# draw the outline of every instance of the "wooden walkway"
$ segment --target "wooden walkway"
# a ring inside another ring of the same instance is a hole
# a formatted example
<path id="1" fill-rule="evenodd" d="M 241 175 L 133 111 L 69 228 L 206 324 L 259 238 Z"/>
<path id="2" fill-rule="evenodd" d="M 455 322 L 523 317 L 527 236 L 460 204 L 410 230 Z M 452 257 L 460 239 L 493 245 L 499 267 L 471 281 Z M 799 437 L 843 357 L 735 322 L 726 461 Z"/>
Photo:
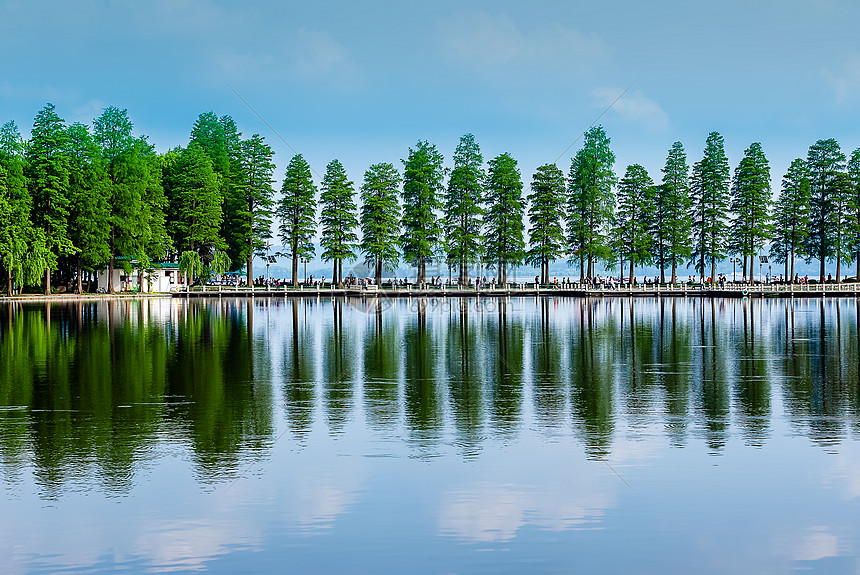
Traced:
<path id="1" fill-rule="evenodd" d="M 734 298 L 751 297 L 857 297 L 860 293 L 860 283 L 845 283 L 841 284 L 760 284 L 752 285 L 728 284 L 712 288 L 685 284 L 670 285 L 642 284 L 631 286 L 588 288 L 580 284 L 557 285 L 536 287 L 532 284 L 519 284 L 506 288 L 483 287 L 429 286 L 422 289 L 412 286 L 398 286 L 394 289 L 386 287 L 380 288 L 373 286 L 343 288 L 303 286 L 261 287 L 201 286 L 176 290 L 170 295 L 181 298 L 218 297 L 334 297 L 341 296 L 375 298 L 427 297 L 528 297 L 541 296 L 602 297 L 638 296 L 657 297 L 730 297 Z"/>

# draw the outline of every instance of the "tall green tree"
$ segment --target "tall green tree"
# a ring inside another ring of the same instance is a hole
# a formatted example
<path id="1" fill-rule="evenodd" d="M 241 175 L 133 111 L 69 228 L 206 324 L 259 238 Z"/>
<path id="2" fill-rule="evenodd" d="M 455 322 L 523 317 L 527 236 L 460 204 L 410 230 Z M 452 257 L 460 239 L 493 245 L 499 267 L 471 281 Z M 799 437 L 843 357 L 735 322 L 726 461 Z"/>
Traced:
<path id="1" fill-rule="evenodd" d="M 852 206 L 853 184 L 848 174 L 844 172 L 838 172 L 833 185 L 832 204 L 836 223 L 833 244 L 834 259 L 836 260 L 836 282 L 841 284 L 842 261 L 849 263 L 853 260 L 852 223 L 853 211 Z"/>
<path id="2" fill-rule="evenodd" d="M 585 133 L 583 146 L 572 159 L 569 175 L 568 203 L 567 216 L 569 250 L 580 262 L 580 280 L 586 276 L 594 278 L 594 265 L 596 260 L 610 261 L 611 251 L 608 229 L 614 211 L 614 198 L 612 190 L 616 182 L 616 177 L 613 170 L 615 156 L 610 147 L 610 139 L 600 125 L 590 129 Z"/>
<path id="3" fill-rule="evenodd" d="M 419 141 L 414 150 L 410 147 L 407 159 L 403 160 L 404 170 L 402 192 L 403 204 L 401 246 L 404 259 L 417 267 L 417 284 L 421 286 L 425 285 L 426 263 L 433 260 L 442 234 L 438 213 L 442 206 L 441 201 L 445 171 L 443 165 L 443 157 L 436 147 L 426 141 Z"/>
<path id="4" fill-rule="evenodd" d="M 687 164 L 685 151 L 681 142 L 675 142 L 670 149 L 662 172 L 663 176 L 662 184 L 655 189 L 653 217 L 650 228 L 653 237 L 652 254 L 656 265 L 660 268 L 661 282 L 665 282 L 665 266 L 671 266 L 671 281 L 673 285 L 677 280 L 676 272 L 678 263 L 686 261 L 691 255 L 690 237 L 691 227 L 689 187 L 689 168 Z"/>
<path id="5" fill-rule="evenodd" d="M 619 252 L 621 259 L 629 262 L 629 276 L 632 283 L 634 276 L 634 266 L 647 264 L 651 259 L 652 236 L 650 230 L 655 211 L 653 206 L 655 193 L 653 181 L 643 166 L 636 164 L 627 167 L 624 177 L 619 182 L 617 197 L 616 223 L 619 237 Z"/>
<path id="6" fill-rule="evenodd" d="M 549 264 L 563 255 L 565 242 L 563 227 L 565 203 L 565 175 L 555 164 L 547 164 L 539 167 L 533 176 L 531 187 L 532 193 L 527 197 L 530 203 L 529 212 L 529 249 L 525 254 L 525 262 L 540 268 L 541 284 L 549 284 Z"/>
<path id="7" fill-rule="evenodd" d="M 731 192 L 731 212 L 735 216 L 730 225 L 729 244 L 732 253 L 743 256 L 742 268 L 744 276 L 749 278 L 749 283 L 753 283 L 755 257 L 761 249 L 771 238 L 772 230 L 770 211 L 771 199 L 770 170 L 768 161 L 759 142 L 751 144 L 745 152 L 735 171 Z"/>
<path id="8" fill-rule="evenodd" d="M 70 238 L 68 227 L 68 220 L 70 205 L 69 183 L 70 171 L 69 159 L 67 149 L 68 136 L 64 121 L 56 114 L 53 104 L 48 104 L 36 115 L 32 132 L 32 137 L 27 148 L 26 175 L 33 204 L 31 215 L 34 225 L 43 231 L 47 247 L 49 251 L 47 265 L 45 269 L 45 295 L 51 294 L 51 271 L 57 269 L 58 257 L 75 252 L 75 248 Z"/>
<path id="9" fill-rule="evenodd" d="M 151 231 L 150 213 L 145 200 L 152 177 L 151 172 L 157 168 L 143 158 L 153 152 L 144 139 L 137 139 L 132 135 L 133 125 L 126 111 L 111 106 L 104 109 L 103 113 L 94 122 L 94 138 L 101 147 L 109 182 L 109 232 L 108 291 L 113 293 L 116 288 L 113 283 L 113 274 L 118 258 L 123 258 L 123 265 L 128 270 L 128 258 L 146 259 L 144 246 Z"/>
<path id="10" fill-rule="evenodd" d="M 834 196 L 839 192 L 840 178 L 838 174 L 844 171 L 846 159 L 837 141 L 832 139 L 819 140 L 809 148 L 807 159 L 807 167 L 809 174 L 811 200 L 810 205 L 810 226 L 806 241 L 805 250 L 807 257 L 817 259 L 820 267 L 819 275 L 822 282 L 825 277 L 825 269 L 826 261 L 832 259 L 835 254 L 834 245 L 838 231 L 839 218 L 834 208 Z"/>
<path id="11" fill-rule="evenodd" d="M 223 215 L 220 179 L 213 168 L 211 159 L 200 145 L 192 142 L 188 148 L 178 150 L 170 155 L 164 179 L 169 204 L 170 218 L 168 222 L 168 228 L 175 246 L 182 251 L 197 252 L 205 266 L 211 260 L 215 249 L 223 248 L 224 244 L 220 234 Z"/>
<path id="12" fill-rule="evenodd" d="M 392 266 L 396 265 L 399 256 L 398 251 L 400 211 L 397 198 L 400 181 L 400 175 L 391 163 L 381 163 L 370 166 L 365 173 L 361 191 L 362 203 L 360 221 L 362 236 L 360 248 L 368 265 L 374 268 L 376 285 L 381 285 L 383 266 L 387 265 Z"/>
<path id="13" fill-rule="evenodd" d="M 689 264 L 694 264 L 704 282 L 706 267 L 710 265 L 710 276 L 712 283 L 716 278 L 716 263 L 725 258 L 728 221 L 730 171 L 724 148 L 723 138 L 718 132 L 712 132 L 707 136 L 703 159 L 694 164 L 691 191 L 693 215 L 692 219 L 693 247 Z"/>
<path id="14" fill-rule="evenodd" d="M 10 121 L 0 127 L 0 264 L 6 284 L 6 294 L 12 296 L 14 283 L 23 284 L 29 271 L 28 266 L 34 250 L 33 237 L 36 232 L 30 222 L 31 201 L 24 172 L 23 141 L 15 123 Z M 39 277 L 45 270 L 39 269 Z M 48 254 L 41 254 L 42 259 Z"/>
<path id="15" fill-rule="evenodd" d="M 274 202 L 273 175 L 275 167 L 273 160 L 273 151 L 259 134 L 254 134 L 250 139 L 241 141 L 243 185 L 232 188 L 229 202 L 232 208 L 225 216 L 225 220 L 229 220 L 228 245 L 227 256 L 232 253 L 245 262 L 247 279 L 249 286 L 253 281 L 253 259 L 255 255 L 267 256 L 267 241 L 271 236 L 271 227 Z M 235 240 L 241 237 L 241 242 Z"/>
<path id="16" fill-rule="evenodd" d="M 82 279 L 84 267 L 91 271 L 105 264 L 110 258 L 110 183 L 101 149 L 85 125 L 74 123 L 69 128 L 70 188 L 70 210 L 69 219 L 71 240 L 77 248 L 74 260 L 76 271 L 75 290 L 78 294 L 82 293 Z"/>
<path id="17" fill-rule="evenodd" d="M 462 136 L 454 154 L 454 166 L 450 176 L 445 195 L 444 222 L 448 260 L 459 267 L 459 283 L 464 284 L 468 283 L 468 266 L 479 261 L 483 253 L 483 237 L 481 233 L 483 210 L 482 206 L 484 181 L 486 176 L 483 167 L 483 159 L 479 146 L 471 133 Z"/>
<path id="18" fill-rule="evenodd" d="M 310 166 L 301 154 L 296 154 L 291 160 L 287 168 L 281 191 L 282 197 L 277 206 L 277 215 L 279 222 L 280 238 L 288 249 L 292 259 L 292 285 L 298 285 L 298 267 L 300 258 L 310 258 L 314 256 L 315 250 L 312 240 L 315 233 L 315 203 L 316 187 L 313 182 Z"/>
<path id="19" fill-rule="evenodd" d="M 850 215 L 849 224 L 849 243 L 850 247 L 853 251 L 853 255 L 856 267 L 855 281 L 860 281 L 860 148 L 853 151 L 848 162 L 847 169 L 852 185 L 849 206 Z"/>
<path id="20" fill-rule="evenodd" d="M 354 198 L 355 194 L 354 185 L 348 178 L 344 168 L 339 160 L 334 159 L 327 165 L 325 175 L 322 182 L 321 205 L 321 245 L 323 249 L 322 258 L 326 261 L 334 261 L 333 268 L 332 282 L 342 286 L 343 280 L 342 264 L 344 259 L 353 259 L 357 256 L 356 247 L 358 239 L 356 232 L 358 225 L 357 209 Z"/>
<path id="21" fill-rule="evenodd" d="M 785 263 L 785 275 L 789 281 L 794 282 L 796 256 L 803 255 L 810 224 L 810 181 L 806 161 L 798 158 L 792 162 L 783 178 L 781 191 L 774 208 L 774 233 L 770 252 L 776 263 Z"/>
<path id="22" fill-rule="evenodd" d="M 523 218 L 524 210 L 521 174 L 516 161 L 507 151 L 489 161 L 487 184 L 485 199 L 484 235 L 486 239 L 486 258 L 497 270 L 499 283 L 503 286 L 507 284 L 507 269 L 509 265 L 518 265 L 523 261 L 525 247 Z"/>
<path id="23" fill-rule="evenodd" d="M 247 167 L 246 148 L 234 120 L 228 115 L 218 117 L 214 112 L 210 111 L 199 115 L 191 131 L 189 146 L 193 143 L 199 144 L 211 159 L 214 172 L 219 176 L 220 190 L 224 215 L 220 235 L 226 242 L 227 255 L 238 269 L 243 263 L 247 264 L 248 256 L 253 257 L 253 253 L 249 253 L 249 234 L 247 210 L 249 193 L 246 189 L 249 175 L 245 173 Z"/>

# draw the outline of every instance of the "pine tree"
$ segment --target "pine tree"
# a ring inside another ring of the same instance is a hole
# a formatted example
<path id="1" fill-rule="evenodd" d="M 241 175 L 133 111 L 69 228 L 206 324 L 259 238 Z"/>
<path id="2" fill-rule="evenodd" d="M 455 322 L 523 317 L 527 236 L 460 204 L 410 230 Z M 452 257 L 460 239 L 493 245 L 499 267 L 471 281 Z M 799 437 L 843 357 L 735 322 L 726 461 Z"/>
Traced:
<path id="1" fill-rule="evenodd" d="M 653 237 L 652 252 L 655 263 L 660 269 L 661 283 L 665 282 L 665 266 L 671 266 L 671 281 L 673 285 L 677 280 L 676 272 L 678 263 L 687 260 L 691 255 L 690 237 L 691 227 L 689 185 L 689 168 L 686 162 L 686 155 L 681 142 L 675 142 L 670 149 L 663 170 L 663 183 L 655 189 L 654 213 L 650 228 Z"/>
<path id="2" fill-rule="evenodd" d="M 852 186 L 849 207 L 850 214 L 848 235 L 849 235 L 849 245 L 853 252 L 853 257 L 856 264 L 856 268 L 855 281 L 860 282 L 860 147 L 852 152 L 847 167 Z"/>
<path id="3" fill-rule="evenodd" d="M 530 203 L 529 214 L 530 231 L 529 244 L 530 248 L 525 254 L 525 263 L 540 267 L 541 283 L 549 284 L 549 264 L 564 254 L 564 242 L 563 223 L 565 203 L 565 178 L 563 172 L 554 164 L 547 164 L 539 167 L 534 175 L 531 186 L 532 192 L 528 197 Z"/>
<path id="4" fill-rule="evenodd" d="M 85 125 L 75 123 L 69 127 L 70 187 L 70 236 L 77 249 L 75 260 L 76 274 L 76 293 L 82 293 L 82 276 L 84 267 L 92 271 L 110 260 L 110 207 L 109 203 L 110 183 L 101 150 Z"/>
<path id="5" fill-rule="evenodd" d="M 818 140 L 809 149 L 807 159 L 807 167 L 809 174 L 811 200 L 810 205 L 810 226 L 806 241 L 805 251 L 808 258 L 818 259 L 820 267 L 820 281 L 824 282 L 826 261 L 833 258 L 835 237 L 839 223 L 834 208 L 834 196 L 837 192 L 838 174 L 844 170 L 845 158 L 836 139 Z"/>
<path id="6" fill-rule="evenodd" d="M 594 264 L 596 260 L 610 261 L 611 257 L 610 242 L 607 229 L 612 219 L 614 204 L 612 189 L 617 180 L 613 171 L 615 156 L 610 147 L 610 140 L 601 126 L 590 128 L 585 134 L 583 146 L 572 159 L 569 178 L 567 220 L 568 224 L 568 240 L 570 252 L 578 257 L 580 265 L 580 279 L 594 276 Z M 587 271 L 584 265 L 587 260 Z"/>
<path id="7" fill-rule="evenodd" d="M 723 137 L 715 131 L 708 135 L 702 160 L 694 164 L 691 191 L 693 215 L 692 219 L 693 247 L 689 264 L 694 264 L 704 283 L 706 266 L 710 265 L 712 283 L 716 278 L 716 262 L 724 258 L 726 254 L 725 241 L 728 229 L 729 185 L 729 165 L 724 149 Z"/>
<path id="8" fill-rule="evenodd" d="M 357 256 L 356 249 L 357 235 L 355 231 L 358 226 L 357 209 L 354 199 L 354 183 L 348 179 L 344 168 L 340 161 L 336 159 L 328 163 L 322 183 L 321 204 L 321 245 L 323 249 L 322 258 L 326 261 L 334 261 L 332 281 L 342 287 L 343 279 L 342 263 L 344 259 L 353 259 Z"/>
<path id="9" fill-rule="evenodd" d="M 440 240 L 442 231 L 437 212 L 441 209 L 441 197 L 445 171 L 443 167 L 443 157 L 434 146 L 425 141 L 418 141 L 415 150 L 409 148 L 408 159 L 402 161 L 404 168 L 402 195 L 403 202 L 401 246 L 404 259 L 417 267 L 417 284 L 422 287 L 425 282 L 427 262 L 432 260 Z"/>
<path id="10" fill-rule="evenodd" d="M 75 249 L 69 236 L 68 221 L 70 203 L 69 190 L 70 169 L 67 148 L 68 135 L 63 121 L 56 113 L 53 104 L 47 104 L 36 116 L 29 145 L 27 151 L 26 175 L 32 199 L 32 221 L 35 226 L 43 231 L 48 254 L 45 270 L 45 294 L 49 296 L 51 285 L 51 271 L 57 269 L 58 256 L 73 253 Z"/>
<path id="11" fill-rule="evenodd" d="M 795 260 L 798 255 L 804 255 L 804 248 L 809 229 L 810 207 L 810 190 L 809 173 L 804 159 L 795 159 L 789 167 L 782 181 L 782 189 L 774 209 L 774 233 L 770 253 L 776 263 L 785 263 L 785 273 L 788 280 L 794 282 L 795 273 L 794 268 Z"/>
<path id="12" fill-rule="evenodd" d="M 376 285 L 381 285 L 383 265 L 395 266 L 398 260 L 398 251 L 400 211 L 397 198 L 401 178 L 391 163 L 381 163 L 370 166 L 365 173 L 361 193 L 362 203 L 360 221 L 362 236 L 360 247 L 367 264 L 374 268 Z"/>
<path id="13" fill-rule="evenodd" d="M 250 139 L 241 141 L 241 157 L 242 165 L 241 174 L 244 179 L 241 186 L 234 186 L 230 195 L 231 211 L 224 216 L 228 221 L 229 230 L 227 255 L 233 254 L 239 262 L 244 261 L 246 266 L 246 275 L 249 286 L 253 283 L 253 260 L 255 255 L 267 256 L 267 241 L 271 236 L 271 227 L 274 202 L 273 176 L 275 165 L 272 160 L 274 152 L 259 134 L 254 134 Z"/>
<path id="14" fill-rule="evenodd" d="M 516 161 L 509 153 L 504 153 L 490 160 L 487 181 L 484 234 L 486 239 L 487 260 L 497 268 L 499 283 L 504 287 L 507 283 L 507 266 L 521 264 L 524 254 L 524 228 L 523 223 L 524 207 L 522 199 L 522 180 Z"/>
<path id="15" fill-rule="evenodd" d="M 753 270 L 755 257 L 771 236 L 772 229 L 769 209 L 771 201 L 770 168 L 760 143 L 755 142 L 747 149 L 735 172 L 732 188 L 731 212 L 735 215 L 730 227 L 729 245 L 732 253 L 743 256 L 743 274 L 753 283 L 754 274 Z"/>
<path id="16" fill-rule="evenodd" d="M 480 261 L 483 251 L 483 238 L 481 233 L 483 209 L 481 204 L 484 181 L 486 176 L 483 167 L 483 157 L 472 133 L 462 136 L 454 154 L 454 165 L 445 195 L 445 214 L 444 223 L 446 235 L 448 260 L 459 267 L 459 284 L 467 284 L 469 265 Z"/>
<path id="17" fill-rule="evenodd" d="M 843 261 L 851 263 L 853 246 L 851 229 L 853 212 L 852 206 L 853 184 L 848 174 L 844 172 L 838 172 L 833 183 L 832 196 L 832 203 L 836 225 L 833 240 L 833 250 L 836 261 L 836 282 L 841 284 L 841 265 Z"/>
<path id="18" fill-rule="evenodd" d="M 651 259 L 652 236 L 650 230 L 654 215 L 654 183 L 643 166 L 636 164 L 628 167 L 618 187 L 616 216 L 615 220 L 619 236 L 619 250 L 622 260 L 629 261 L 629 277 L 632 284 L 634 276 L 634 265 L 639 264 L 647 264 Z"/>
<path id="19" fill-rule="evenodd" d="M 314 256 L 315 250 L 312 241 L 315 231 L 315 203 L 316 187 L 313 182 L 310 166 L 301 154 L 296 154 L 291 160 L 287 168 L 281 191 L 282 197 L 278 204 L 276 213 L 279 221 L 280 239 L 289 250 L 292 260 L 292 286 L 298 286 L 298 266 L 300 258 L 310 258 Z"/>

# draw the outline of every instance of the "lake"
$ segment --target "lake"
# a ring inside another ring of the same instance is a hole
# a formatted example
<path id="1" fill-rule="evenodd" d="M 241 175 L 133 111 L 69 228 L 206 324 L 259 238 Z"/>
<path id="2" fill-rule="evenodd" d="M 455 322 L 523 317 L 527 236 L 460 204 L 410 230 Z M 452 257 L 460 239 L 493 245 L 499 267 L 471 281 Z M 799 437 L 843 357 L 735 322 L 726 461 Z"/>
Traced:
<path id="1" fill-rule="evenodd" d="M 655 573 L 859 573 L 860 561 L 860 308 L 856 299 L 530 298 L 502 299 L 159 299 L 0 304 L 0 560 L 4 573 Z"/>

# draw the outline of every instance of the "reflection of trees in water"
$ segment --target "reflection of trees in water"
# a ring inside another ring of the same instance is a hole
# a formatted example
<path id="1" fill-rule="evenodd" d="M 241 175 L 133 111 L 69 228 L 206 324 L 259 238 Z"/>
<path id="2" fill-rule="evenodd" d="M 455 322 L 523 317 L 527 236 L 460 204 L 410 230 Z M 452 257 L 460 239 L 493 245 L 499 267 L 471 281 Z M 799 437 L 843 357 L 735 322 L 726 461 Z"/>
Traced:
<path id="1" fill-rule="evenodd" d="M 447 305 L 448 312 L 446 353 L 445 358 L 451 409 L 458 445 L 466 456 L 473 456 L 478 453 L 482 442 L 484 421 L 484 383 L 486 376 L 482 352 L 487 349 L 492 353 L 496 344 L 480 322 L 485 312 L 472 311 L 470 316 L 469 300 L 455 300 L 452 305 Z"/>
<path id="2" fill-rule="evenodd" d="M 524 339 L 522 322 L 509 318 L 509 309 L 512 305 L 509 300 L 500 298 L 497 303 L 495 322 L 488 317 L 487 338 L 480 344 L 487 349 L 487 362 L 486 383 L 489 387 L 488 396 L 490 416 L 489 421 L 492 430 L 503 435 L 513 434 L 521 423 L 523 394 L 522 384 L 523 374 L 523 353 Z"/>
<path id="3" fill-rule="evenodd" d="M 535 416 L 544 428 L 563 426 L 566 404 L 565 383 L 562 379 L 561 362 L 561 354 L 564 347 L 559 333 L 550 316 L 558 304 L 558 299 L 545 297 L 536 299 L 537 317 L 533 317 L 531 326 L 532 388 Z"/>
<path id="4" fill-rule="evenodd" d="M 601 300 L 582 299 L 572 301 L 575 307 L 571 333 L 571 343 L 568 347 L 570 356 L 572 417 L 574 429 L 585 443 L 585 449 L 589 458 L 600 459 L 608 457 L 615 424 L 613 410 L 613 388 L 615 361 L 615 345 L 618 335 L 615 322 L 608 321 L 601 314 L 609 314 L 609 304 Z"/>
<path id="5" fill-rule="evenodd" d="M 733 425 L 747 444 L 761 445 L 771 433 L 771 386 L 778 385 L 790 425 L 824 447 L 840 442 L 856 424 L 860 408 L 860 308 L 855 300 L 583 299 L 523 299 L 437 300 L 382 302 L 367 298 L 360 309 L 346 300 L 114 300 L 91 303 L 37 305 L 10 304 L 0 307 L 0 438 L 0 469 L 6 482 L 20 481 L 30 467 L 45 497 L 59 496 L 68 485 L 96 477 L 106 491 L 127 492 L 143 459 L 152 456 L 151 445 L 167 438 L 189 446 L 198 476 L 203 482 L 231 477 L 247 457 L 266 452 L 273 439 L 273 384 L 282 387 L 286 421 L 294 436 L 307 442 L 318 406 L 331 433 L 343 433 L 359 400 L 369 429 L 396 436 L 405 423 L 408 443 L 425 455 L 450 432 L 462 456 L 477 457 L 487 437 L 514 438 L 523 424 L 524 381 L 532 381 L 533 425 L 560 434 L 566 417 L 591 458 L 608 457 L 619 421 L 633 429 L 662 423 L 672 445 L 685 445 L 690 421 L 712 451 L 722 450 Z"/>
<path id="6" fill-rule="evenodd" d="M 372 310 L 368 318 L 369 328 L 365 333 L 364 351 L 362 355 L 364 379 L 363 386 L 364 405 L 368 426 L 377 430 L 386 429 L 395 430 L 399 420 L 400 407 L 399 402 L 399 383 L 401 350 L 394 313 L 383 314 L 382 302 L 376 301 L 378 305 Z"/>
<path id="7" fill-rule="evenodd" d="M 658 352 L 655 358 L 656 383 L 662 387 L 664 395 L 664 405 L 665 429 L 673 446 L 683 446 L 686 442 L 686 436 L 689 418 L 689 412 L 692 351 L 692 330 L 686 318 L 679 318 L 678 307 L 685 307 L 680 304 L 677 297 L 659 299 L 659 327 L 656 345 Z"/>
<path id="8" fill-rule="evenodd" d="M 284 344 L 283 366 L 284 395 L 286 403 L 286 414 L 291 431 L 297 439 L 304 440 L 310 431 L 313 421 L 316 397 L 316 385 L 313 360 L 315 354 L 312 328 L 307 320 L 308 308 L 313 304 L 303 299 L 296 298 L 286 302 L 289 327 Z"/>
<path id="9" fill-rule="evenodd" d="M 742 326 L 736 326 L 733 339 L 737 357 L 737 374 L 734 378 L 734 395 L 738 411 L 737 419 L 747 443 L 751 445 L 761 446 L 769 436 L 770 398 L 770 383 L 768 343 L 764 341 L 763 327 L 765 324 L 763 314 L 765 303 L 762 299 L 745 299 L 740 301 Z"/>
<path id="10" fill-rule="evenodd" d="M 443 401 L 437 379 L 437 352 L 435 339 L 432 332 L 427 329 L 427 300 L 422 298 L 414 301 L 418 310 L 408 318 L 403 334 L 404 351 L 405 405 L 405 419 L 412 442 L 421 450 L 425 450 L 440 441 L 443 427 Z"/>
<path id="11" fill-rule="evenodd" d="M 330 431 L 337 434 L 342 433 L 353 406 L 353 389 L 355 362 L 354 339 L 352 328 L 344 329 L 344 302 L 340 299 L 336 299 L 331 302 L 331 324 L 325 324 L 323 333 L 324 349 L 324 369 L 325 377 L 323 385 L 323 409 Z"/>

